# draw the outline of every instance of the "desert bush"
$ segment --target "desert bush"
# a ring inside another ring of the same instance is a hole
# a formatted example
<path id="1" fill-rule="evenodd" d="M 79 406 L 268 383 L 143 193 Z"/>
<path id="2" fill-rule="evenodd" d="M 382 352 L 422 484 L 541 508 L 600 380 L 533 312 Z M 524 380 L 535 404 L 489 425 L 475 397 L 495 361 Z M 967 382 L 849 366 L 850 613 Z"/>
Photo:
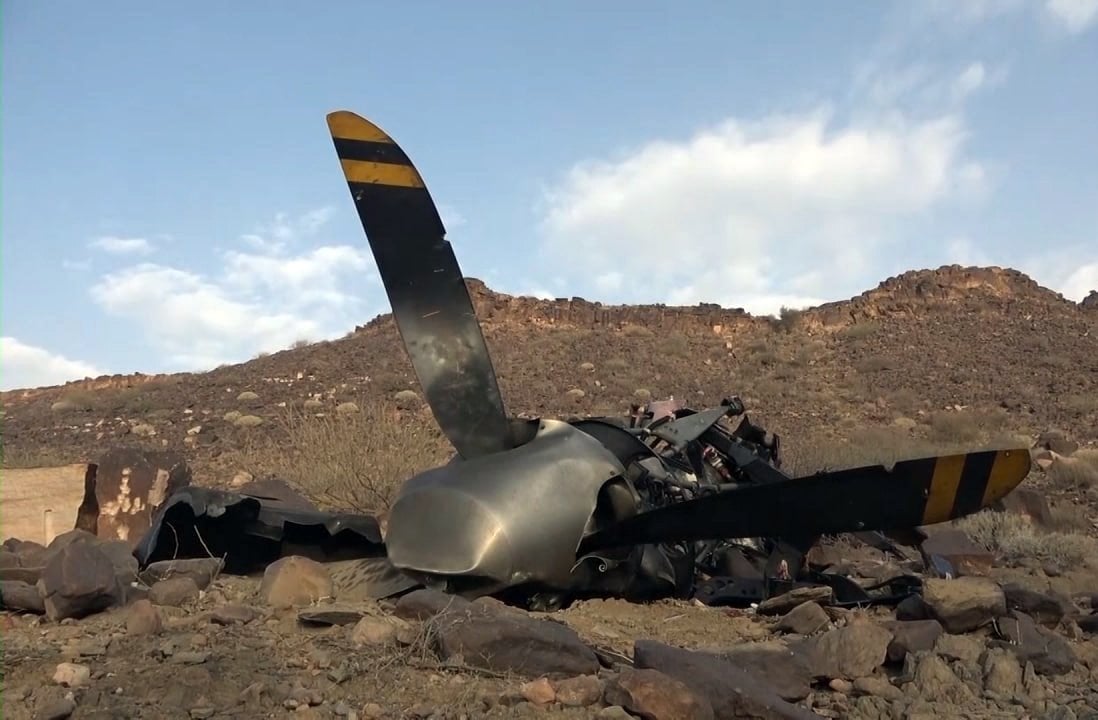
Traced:
<path id="1" fill-rule="evenodd" d="M 103 409 L 103 395 L 87 390 L 71 390 L 63 394 L 58 402 L 54 403 L 53 408 L 60 411 L 78 411 L 89 412 L 98 411 Z"/>
<path id="2" fill-rule="evenodd" d="M 886 358 L 878 356 L 866 358 L 859 361 L 855 364 L 855 369 L 860 373 L 873 373 L 890 369 L 895 365 L 892 361 Z"/>
<path id="3" fill-rule="evenodd" d="M 780 332 L 789 333 L 797 327 L 805 310 L 796 309 L 782 306 L 777 318 L 771 318 L 771 326 Z"/>
<path id="4" fill-rule="evenodd" d="M 1079 458 L 1070 457 L 1068 458 L 1059 458 L 1052 463 L 1047 472 L 1050 482 L 1056 487 L 1063 489 L 1083 489 L 1098 485 L 1098 467 Z"/>
<path id="5" fill-rule="evenodd" d="M 1055 531 L 1045 532 L 1036 527 L 1027 519 L 1019 514 L 984 510 L 956 521 L 956 525 L 977 543 L 1007 562 L 1014 563 L 1030 558 L 1063 570 L 1098 560 L 1098 539 L 1080 533 Z"/>
<path id="6" fill-rule="evenodd" d="M 889 467 L 898 461 L 914 458 L 1010 447 L 1017 444 L 1010 437 L 995 437 L 979 442 L 970 442 L 962 439 L 934 440 L 913 435 L 907 428 L 894 426 L 859 426 L 856 420 L 847 418 L 842 424 L 842 437 L 826 435 L 807 436 L 786 442 L 783 447 L 787 468 L 798 475 L 824 470 L 833 470 L 879 464 Z"/>
<path id="7" fill-rule="evenodd" d="M 910 412 L 923 404 L 923 399 L 921 395 L 912 389 L 902 388 L 891 392 L 887 396 L 887 402 L 894 408 L 902 412 Z"/>
<path id="8" fill-rule="evenodd" d="M 750 354 L 757 354 L 769 351 L 771 347 L 771 343 L 763 339 L 758 339 L 749 343 L 744 347 L 744 351 Z"/>
<path id="9" fill-rule="evenodd" d="M 647 327 L 634 324 L 626 324 L 621 331 L 624 336 L 634 338 L 649 338 L 654 337 L 654 332 Z"/>
<path id="10" fill-rule="evenodd" d="M 926 441 L 912 436 L 903 429 L 885 426 L 856 427 L 852 425 L 845 433 L 847 437 L 822 436 L 799 438 L 795 445 L 791 440 L 784 445 L 787 469 L 797 475 L 804 475 L 823 470 L 834 470 L 869 465 L 882 464 L 889 466 L 899 460 L 935 453 L 935 445 Z"/>
<path id="11" fill-rule="evenodd" d="M 1068 412 L 1078 416 L 1083 416 L 1098 412 L 1098 392 L 1093 393 L 1068 394 L 1060 397 L 1058 402 L 1063 409 Z"/>
<path id="12" fill-rule="evenodd" d="M 616 373 L 628 370 L 631 366 L 629 362 L 623 358 L 616 357 L 605 361 L 603 364 L 603 369 L 610 372 Z"/>
<path id="13" fill-rule="evenodd" d="M 1006 412 L 998 408 L 991 410 L 970 409 L 955 411 L 939 411 L 932 414 L 929 420 L 929 438 L 934 441 L 945 442 L 973 442 L 997 433 L 1001 433 L 1007 422 Z"/>
<path id="14" fill-rule="evenodd" d="M 660 351 L 676 357 L 685 357 L 689 355 L 690 351 L 690 346 L 688 338 L 681 333 L 676 332 L 668 335 L 660 342 Z"/>
<path id="15" fill-rule="evenodd" d="M 273 419 L 271 433 L 245 439 L 236 459 L 238 465 L 257 477 L 277 477 L 287 480 L 318 505 L 378 513 L 388 508 L 399 485 L 410 476 L 444 462 L 454 451 L 436 426 L 420 414 L 401 412 L 386 402 L 364 400 L 356 403 L 361 411 L 356 413 L 317 416 L 290 408 Z"/>
<path id="16" fill-rule="evenodd" d="M 420 397 L 414 390 L 405 389 L 398 392 L 394 395 L 394 400 L 396 404 L 400 409 L 409 410 L 416 409 L 420 404 Z"/>
<path id="17" fill-rule="evenodd" d="M 841 337 L 852 340 L 857 340 L 865 338 L 875 334 L 880 328 L 880 324 L 875 321 L 866 321 L 862 322 L 858 322 L 845 328 L 837 333 Z"/>

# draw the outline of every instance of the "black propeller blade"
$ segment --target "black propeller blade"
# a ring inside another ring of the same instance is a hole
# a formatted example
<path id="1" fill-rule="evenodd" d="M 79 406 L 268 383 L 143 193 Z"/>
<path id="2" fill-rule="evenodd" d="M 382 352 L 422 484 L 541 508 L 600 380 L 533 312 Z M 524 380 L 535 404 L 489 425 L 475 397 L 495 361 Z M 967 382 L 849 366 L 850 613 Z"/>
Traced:
<path id="1" fill-rule="evenodd" d="M 380 127 L 349 111 L 337 111 L 326 116 L 335 148 L 392 307 L 394 318 L 436 421 L 460 455 L 466 459 L 505 450 L 511 446 L 511 434 L 491 360 L 465 282 L 433 200 L 415 166 L 399 146 Z"/>
<path id="2" fill-rule="evenodd" d="M 798 478 L 743 487 L 640 514 L 585 538 L 580 554 L 616 546 L 725 538 L 768 537 L 794 537 L 851 532 L 907 528 L 947 521 L 975 512 L 1002 498 L 1019 484 L 1031 469 L 1028 449 L 1018 448 L 908 460 L 896 463 L 891 471 L 880 465 L 822 473 Z"/>

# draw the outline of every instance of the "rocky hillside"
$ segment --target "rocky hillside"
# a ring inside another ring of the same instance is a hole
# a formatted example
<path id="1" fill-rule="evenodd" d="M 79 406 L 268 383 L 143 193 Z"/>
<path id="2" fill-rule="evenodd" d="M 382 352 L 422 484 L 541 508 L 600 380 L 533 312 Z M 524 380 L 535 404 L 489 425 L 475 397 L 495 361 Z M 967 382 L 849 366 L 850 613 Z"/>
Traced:
<path id="1" fill-rule="evenodd" d="M 897 428 L 928 441 L 982 442 L 1003 432 L 1034 435 L 1052 427 L 1069 429 L 1085 443 L 1098 439 L 1098 311 L 1070 302 L 1011 269 L 948 267 L 899 275 L 855 298 L 772 319 L 722 307 L 609 306 L 576 298 L 549 301 L 498 294 L 477 280 L 468 280 L 510 411 L 517 414 L 618 413 L 637 398 L 674 395 L 702 406 L 734 393 L 745 398 L 751 415 L 785 436 L 791 453 L 826 438 L 847 438 L 868 428 Z M 199 374 L 106 377 L 55 387 L 3 393 L 5 464 L 22 465 L 90 459 L 107 444 L 185 449 L 200 482 L 224 482 L 240 468 L 232 466 L 246 446 L 284 429 L 295 408 L 311 416 L 358 408 L 369 416 L 395 412 L 446 451 L 428 411 L 407 403 L 418 387 L 391 317 L 384 314 L 340 339 L 288 350 Z"/>

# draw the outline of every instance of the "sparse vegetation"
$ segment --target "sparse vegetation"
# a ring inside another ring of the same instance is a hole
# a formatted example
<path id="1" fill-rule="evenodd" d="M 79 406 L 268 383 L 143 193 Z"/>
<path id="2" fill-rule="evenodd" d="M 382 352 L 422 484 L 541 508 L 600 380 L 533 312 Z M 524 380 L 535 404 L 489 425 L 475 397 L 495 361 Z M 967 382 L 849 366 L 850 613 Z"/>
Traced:
<path id="1" fill-rule="evenodd" d="M 880 328 L 880 323 L 873 321 L 863 321 L 852 324 L 846 327 L 838 333 L 840 337 L 851 340 L 859 340 L 867 338 L 877 333 Z"/>
<path id="2" fill-rule="evenodd" d="M 969 443 L 989 438 L 1001 433 L 1006 426 L 1007 416 L 1001 409 L 983 410 L 969 408 L 962 410 L 944 410 L 931 413 L 929 420 L 929 436 L 931 440 L 945 442 L 959 441 Z"/>
<path id="3" fill-rule="evenodd" d="M 1055 487 L 1063 489 L 1085 489 L 1098 486 L 1098 466 L 1079 458 L 1070 457 L 1056 459 L 1048 469 L 1047 473 L 1050 481 Z"/>
<path id="4" fill-rule="evenodd" d="M 655 336 L 655 333 L 650 329 L 644 326 L 633 324 L 626 324 L 621 331 L 625 337 L 636 338 L 651 338 Z"/>
<path id="5" fill-rule="evenodd" d="M 1056 568 L 1060 571 L 1098 561 L 1098 539 L 1075 532 L 1043 532 L 1023 516 L 1013 513 L 985 510 L 958 520 L 956 524 L 978 544 L 998 555 L 1006 562 L 1017 563 L 1029 557 Z"/>
<path id="6" fill-rule="evenodd" d="M 356 402 L 360 412 L 319 417 L 291 409 L 274 419 L 269 433 L 245 440 L 233 459 L 238 466 L 258 478 L 275 476 L 284 479 L 322 507 L 348 508 L 364 512 L 377 512 L 387 509 L 399 484 L 415 473 L 440 464 L 453 452 L 441 432 L 419 416 L 401 412 L 390 403 L 363 400 Z"/>
<path id="7" fill-rule="evenodd" d="M 789 333 L 796 329 L 801 319 L 804 314 L 804 310 L 781 306 L 778 317 L 772 320 L 772 326 L 779 331 L 785 333 Z"/>

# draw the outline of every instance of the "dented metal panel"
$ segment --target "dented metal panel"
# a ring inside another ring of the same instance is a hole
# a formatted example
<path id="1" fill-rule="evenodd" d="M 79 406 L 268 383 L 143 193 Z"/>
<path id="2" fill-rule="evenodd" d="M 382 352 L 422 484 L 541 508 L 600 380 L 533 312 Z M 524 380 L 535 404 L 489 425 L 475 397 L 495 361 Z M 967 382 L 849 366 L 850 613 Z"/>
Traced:
<path id="1" fill-rule="evenodd" d="M 409 479 L 391 508 L 386 546 L 393 565 L 418 576 L 464 577 L 490 588 L 542 582 L 565 588 L 577 559 L 576 551 L 594 513 L 600 490 L 607 481 L 625 472 L 619 460 L 591 436 L 562 421 L 542 420 L 532 440 L 508 451 L 445 465 Z"/>

